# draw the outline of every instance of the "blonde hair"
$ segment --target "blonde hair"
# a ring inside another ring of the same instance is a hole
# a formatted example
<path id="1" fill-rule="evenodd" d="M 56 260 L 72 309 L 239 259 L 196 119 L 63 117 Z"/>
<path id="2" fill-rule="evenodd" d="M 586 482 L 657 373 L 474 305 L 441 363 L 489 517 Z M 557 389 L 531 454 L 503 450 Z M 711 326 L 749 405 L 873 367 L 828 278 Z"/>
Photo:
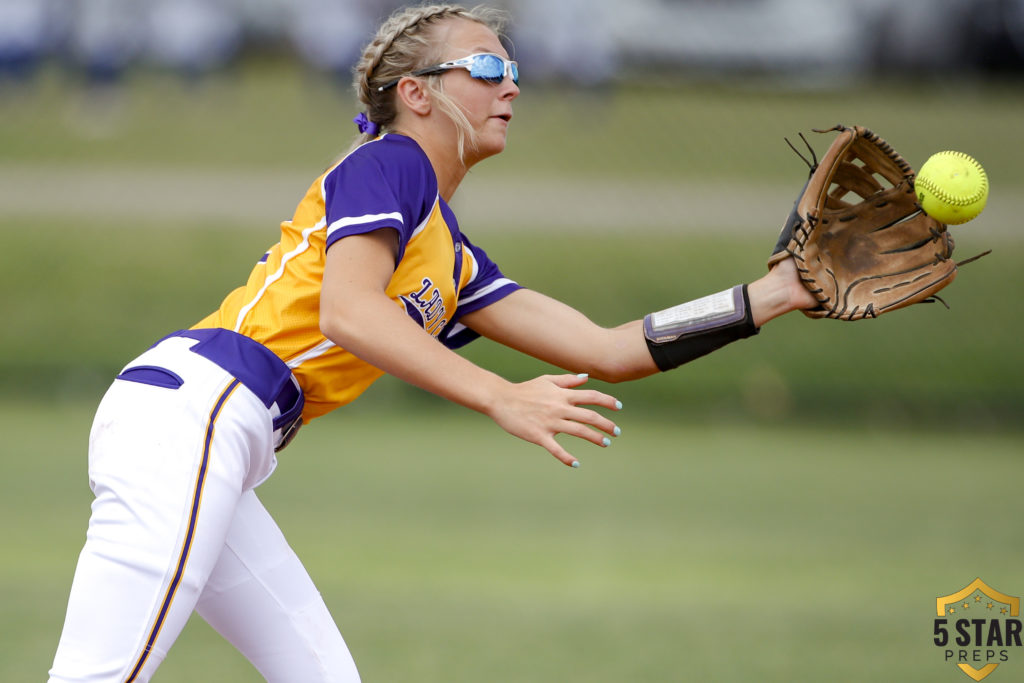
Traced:
<path id="1" fill-rule="evenodd" d="M 507 16 L 502 10 L 481 6 L 469 9 L 456 5 L 438 4 L 416 6 L 397 11 L 380 26 L 377 33 L 365 48 L 355 68 L 354 86 L 358 100 L 364 108 L 367 118 L 384 132 L 391 128 L 397 115 L 396 97 L 393 88 L 379 93 L 379 87 L 435 63 L 442 58 L 443 46 L 436 41 L 438 26 L 449 19 L 462 19 L 477 22 L 489 28 L 499 36 L 507 23 Z M 453 121 L 458 132 L 458 157 L 463 159 L 467 141 L 472 148 L 476 145 L 476 135 L 464 113 L 455 101 L 443 91 L 443 82 L 438 75 L 425 76 L 426 87 L 439 109 Z M 359 135 L 353 142 L 349 151 L 372 139 L 374 135 L 367 131 Z"/>

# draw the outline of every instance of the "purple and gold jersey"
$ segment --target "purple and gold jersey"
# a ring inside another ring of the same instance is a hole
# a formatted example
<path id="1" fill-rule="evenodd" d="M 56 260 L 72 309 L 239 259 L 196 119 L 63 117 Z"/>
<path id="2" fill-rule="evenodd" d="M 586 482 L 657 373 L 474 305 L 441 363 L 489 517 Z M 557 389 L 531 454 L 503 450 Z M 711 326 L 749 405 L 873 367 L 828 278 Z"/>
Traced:
<path id="1" fill-rule="evenodd" d="M 319 177 L 299 204 L 292 219 L 281 224 L 281 241 L 269 250 L 253 270 L 246 285 L 231 292 L 216 311 L 196 324 L 194 328 L 224 327 L 250 337 L 270 348 L 291 367 L 305 394 L 304 422 L 353 400 L 384 373 L 330 342 L 319 330 L 320 291 L 327 248 L 341 238 L 389 227 L 399 233 L 399 246 L 396 268 L 385 292 L 427 332 L 453 349 L 477 337 L 458 322 L 461 316 L 491 304 L 520 287 L 505 277 L 494 263 L 460 233 L 454 214 L 438 193 L 436 177 L 427 157 L 413 139 L 390 133 L 355 150 Z"/>

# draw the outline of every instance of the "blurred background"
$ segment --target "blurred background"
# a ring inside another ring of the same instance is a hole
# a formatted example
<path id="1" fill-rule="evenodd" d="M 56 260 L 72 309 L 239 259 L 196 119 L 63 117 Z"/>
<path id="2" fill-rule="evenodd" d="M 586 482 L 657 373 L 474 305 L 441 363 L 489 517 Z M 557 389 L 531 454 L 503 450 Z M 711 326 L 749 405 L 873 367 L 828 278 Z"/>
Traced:
<path id="1" fill-rule="evenodd" d="M 496 3 L 509 9 L 516 18 L 511 33 L 533 82 L 557 77 L 584 86 L 616 81 L 626 69 L 658 66 L 676 71 L 789 75 L 799 80 L 849 78 L 895 69 L 918 73 L 955 70 L 983 74 L 1020 72 L 1024 58 L 1024 4 L 1019 0 L 933 0 L 927 3 L 892 3 L 885 0 L 853 0 L 829 5 L 808 0 L 635 0 L 627 9 L 610 0 L 506 0 Z M 405 3 L 393 0 L 34 0 L 6 0 L 0 10 L 0 64 L 7 79 L 28 81 L 46 61 L 56 58 L 91 82 L 113 82 L 139 65 L 174 70 L 186 78 L 197 78 L 258 52 L 288 53 L 312 69 L 340 75 L 344 80 L 367 37 L 389 12 Z"/>
<path id="2" fill-rule="evenodd" d="M 845 0 L 508 0 L 510 49 L 522 69 L 507 151 L 473 170 L 452 202 L 464 232 L 519 282 L 574 304 L 601 324 L 612 325 L 758 277 L 807 171 L 785 143 L 803 133 L 820 154 L 832 139 L 810 131 L 840 123 L 872 127 L 918 168 L 931 153 L 950 148 L 974 155 L 988 170 L 992 196 L 978 220 L 951 228 L 962 260 L 992 248 L 992 254 L 964 267 L 939 302 L 856 324 L 785 316 L 749 339 L 668 374 L 605 389 L 623 400 L 622 435 L 608 451 L 574 446 L 585 467 L 567 478 L 538 449 L 508 437 L 484 419 L 384 377 L 357 402 L 308 426 L 260 492 L 323 591 L 367 679 L 441 681 L 670 681 L 683 669 L 706 681 L 873 680 L 942 681 L 962 676 L 930 642 L 935 597 L 955 592 L 978 576 L 1011 596 L 1023 593 L 1019 494 L 1024 448 L 1024 247 L 1019 216 L 1024 215 L 1024 0 Z M 6 472 L 0 485 L 5 551 L 0 566 L 0 680 L 38 680 L 51 659 L 91 501 L 84 458 L 92 412 L 114 373 L 157 338 L 198 321 L 245 279 L 315 177 L 344 151 L 356 133 L 350 71 L 362 44 L 398 2 L 377 0 L 0 0 L 0 423 Z M 160 680 L 257 680 L 248 664 L 200 622 L 189 625 Z M 463 353 L 517 382 L 553 369 L 480 340 Z"/>
<path id="3" fill-rule="evenodd" d="M 954 231 L 964 258 L 1004 242 L 1011 244 L 968 268 L 948 298 L 953 311 L 925 309 L 863 326 L 785 322 L 747 349 L 623 391 L 652 406 L 778 415 L 826 408 L 819 399 L 826 383 L 834 403 L 887 415 L 922 408 L 920 414 L 1017 424 L 1024 378 L 1015 340 L 1016 297 L 983 288 L 1016 252 L 1024 179 L 1019 163 L 1024 65 L 1024 0 L 937 0 L 923 4 L 860 0 L 830 4 L 801 0 L 637 0 L 633 2 L 508 0 L 510 50 L 522 64 L 523 87 L 507 153 L 474 171 L 454 202 L 466 233 L 491 249 L 514 278 L 573 302 L 609 325 L 755 276 L 802 181 L 805 168 L 784 142 L 813 128 L 855 123 L 875 129 L 918 167 L 934 151 L 956 148 L 978 157 L 992 176 L 992 200 L 981 220 Z M 5 0 L 0 9 L 0 230 L 22 250 L 6 250 L 8 293 L 1 388 L 45 396 L 94 395 L 131 352 L 173 327 L 190 325 L 244 279 L 252 253 L 262 253 L 313 177 L 343 151 L 354 133 L 350 68 L 380 20 L 401 4 L 391 0 Z M 178 262 L 152 262 L 165 238 L 180 250 L 224 238 L 227 253 L 177 254 Z M 481 343 L 469 352 L 523 376 L 538 366 Z M 787 326 L 820 342 L 794 354 Z M 537 234 L 553 246 L 537 254 Z M 831 139 L 811 136 L 820 151 Z M 411 388 L 385 391 L 416 397 Z M 808 365 L 829 370 L 809 377 Z"/>

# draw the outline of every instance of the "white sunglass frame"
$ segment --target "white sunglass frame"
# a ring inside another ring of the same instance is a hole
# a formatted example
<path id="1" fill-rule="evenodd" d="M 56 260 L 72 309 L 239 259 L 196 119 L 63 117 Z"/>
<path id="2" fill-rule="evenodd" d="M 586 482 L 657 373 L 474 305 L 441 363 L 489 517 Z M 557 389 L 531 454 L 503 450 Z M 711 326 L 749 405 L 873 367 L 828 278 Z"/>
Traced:
<path id="1" fill-rule="evenodd" d="M 466 69 L 473 78 L 497 85 L 503 82 L 505 78 L 512 78 L 513 82 L 518 86 L 518 63 L 514 60 L 506 59 L 497 54 L 484 52 L 471 54 L 465 57 L 449 61 L 414 71 L 410 76 L 423 76 L 437 74 L 454 69 L 461 68 Z M 494 81 L 486 77 L 473 74 L 473 70 L 476 60 L 481 57 L 493 57 L 502 63 L 502 77 L 500 81 Z M 378 93 L 395 86 L 401 79 L 401 77 L 377 88 Z"/>

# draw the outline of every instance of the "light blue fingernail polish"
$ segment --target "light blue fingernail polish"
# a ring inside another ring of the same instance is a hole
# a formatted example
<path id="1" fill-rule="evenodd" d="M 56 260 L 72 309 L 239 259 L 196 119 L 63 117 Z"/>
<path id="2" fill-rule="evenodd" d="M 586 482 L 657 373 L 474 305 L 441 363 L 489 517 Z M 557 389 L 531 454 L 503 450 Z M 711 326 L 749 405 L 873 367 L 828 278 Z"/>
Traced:
<path id="1" fill-rule="evenodd" d="M 623 406 L 622 405 L 621 401 L 616 400 L 615 406 L 616 408 L 616 410 L 621 410 Z"/>
<path id="2" fill-rule="evenodd" d="M 572 468 L 577 469 L 581 466 L 580 465 L 579 461 L 573 461 L 571 465 Z"/>
<path id="3" fill-rule="evenodd" d="M 617 426 L 615 426 L 613 432 L 614 436 L 618 436 L 621 435 L 621 428 Z"/>
<path id="4" fill-rule="evenodd" d="M 602 442 L 602 444 L 606 447 L 610 446 L 611 444 L 611 439 L 608 437 L 603 437 Z"/>
<path id="5" fill-rule="evenodd" d="M 589 378 L 589 374 L 587 373 L 581 373 L 577 374 L 577 376 L 578 378 L 585 379 Z"/>

